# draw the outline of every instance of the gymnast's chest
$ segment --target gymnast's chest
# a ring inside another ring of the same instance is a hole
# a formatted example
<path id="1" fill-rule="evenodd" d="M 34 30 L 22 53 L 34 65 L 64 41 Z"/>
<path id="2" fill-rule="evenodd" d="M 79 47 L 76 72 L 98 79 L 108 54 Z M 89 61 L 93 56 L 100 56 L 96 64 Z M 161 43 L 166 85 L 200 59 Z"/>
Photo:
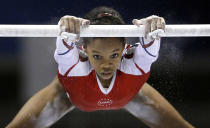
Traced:
<path id="1" fill-rule="evenodd" d="M 116 74 L 116 77 L 113 82 L 108 89 L 103 89 L 99 84 L 96 77 L 95 73 L 93 72 L 94 73 L 87 75 L 89 76 L 77 77 L 68 77 L 64 82 L 64 87 L 68 94 L 70 100 L 74 105 L 83 110 L 90 110 L 94 109 L 95 110 L 116 109 L 123 107 L 126 104 L 134 97 L 140 88 L 142 86 L 138 86 L 138 81 L 132 80 L 132 78 L 122 79 L 118 76 Z M 134 82 L 129 82 L 131 80 Z"/>

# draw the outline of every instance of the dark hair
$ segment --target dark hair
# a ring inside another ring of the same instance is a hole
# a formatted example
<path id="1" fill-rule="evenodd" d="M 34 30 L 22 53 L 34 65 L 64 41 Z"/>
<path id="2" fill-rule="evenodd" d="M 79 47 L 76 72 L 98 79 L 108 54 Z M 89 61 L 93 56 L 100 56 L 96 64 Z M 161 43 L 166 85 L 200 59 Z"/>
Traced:
<path id="1" fill-rule="evenodd" d="M 93 9 L 88 13 L 84 16 L 84 18 L 90 20 L 90 25 L 124 25 L 125 23 L 122 18 L 120 14 L 118 13 L 120 12 L 118 12 L 112 8 L 107 7 L 105 6 L 101 6 L 103 7 L 98 7 Z M 92 38 L 83 38 L 83 43 L 84 41 L 83 45 L 85 49 L 87 45 L 90 41 L 90 40 L 98 38 L 107 38 L 105 37 L 94 37 Z M 125 38 L 123 37 L 119 38 L 123 43 L 125 42 Z"/>
<path id="2" fill-rule="evenodd" d="M 84 18 L 90 20 L 91 23 L 89 24 L 94 25 L 121 25 L 125 24 L 125 23 L 122 18 L 120 14 L 118 13 L 120 12 L 118 12 L 112 8 L 107 7 L 103 6 L 102 7 L 98 7 L 93 9 L 88 13 L 84 16 Z M 104 15 L 100 16 L 100 14 L 112 14 L 110 15 Z"/>

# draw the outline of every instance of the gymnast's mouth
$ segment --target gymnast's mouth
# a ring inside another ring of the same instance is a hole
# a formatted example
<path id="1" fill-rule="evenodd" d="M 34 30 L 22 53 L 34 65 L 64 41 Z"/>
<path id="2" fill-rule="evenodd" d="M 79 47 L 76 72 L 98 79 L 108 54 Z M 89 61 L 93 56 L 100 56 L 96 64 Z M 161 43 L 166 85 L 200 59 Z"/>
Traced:
<path id="1" fill-rule="evenodd" d="M 111 75 L 113 73 L 111 72 L 103 72 L 100 74 L 105 75 Z"/>
<path id="2" fill-rule="evenodd" d="M 113 76 L 113 72 L 111 71 L 107 71 L 109 72 L 101 72 L 100 75 L 102 78 L 107 79 L 111 78 Z"/>

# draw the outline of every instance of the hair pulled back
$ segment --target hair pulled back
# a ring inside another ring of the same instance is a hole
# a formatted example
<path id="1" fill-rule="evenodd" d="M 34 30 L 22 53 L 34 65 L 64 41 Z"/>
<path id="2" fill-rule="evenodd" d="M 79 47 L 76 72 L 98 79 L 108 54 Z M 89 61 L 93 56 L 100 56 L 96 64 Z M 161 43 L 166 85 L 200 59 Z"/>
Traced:
<path id="1" fill-rule="evenodd" d="M 122 17 L 119 12 L 118 12 L 112 8 L 111 8 L 104 6 L 100 6 L 102 7 L 97 7 L 93 9 L 84 16 L 84 19 L 86 19 L 90 20 L 90 25 L 124 25 L 125 23 L 122 18 Z M 84 48 L 86 48 L 88 43 L 89 43 L 91 39 L 102 38 L 102 39 L 107 37 L 94 37 L 92 38 L 83 38 L 83 44 Z M 121 40 L 124 45 L 125 39 L 124 37 L 123 37 L 118 38 Z"/>

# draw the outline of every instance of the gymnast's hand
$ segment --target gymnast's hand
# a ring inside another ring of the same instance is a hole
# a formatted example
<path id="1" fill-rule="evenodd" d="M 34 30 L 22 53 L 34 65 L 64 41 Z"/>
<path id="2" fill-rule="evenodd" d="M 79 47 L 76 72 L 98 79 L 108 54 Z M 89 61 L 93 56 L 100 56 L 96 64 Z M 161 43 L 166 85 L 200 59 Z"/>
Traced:
<path id="1" fill-rule="evenodd" d="M 80 27 L 83 28 L 88 27 L 90 23 L 90 21 L 82 18 L 80 18 L 73 16 L 71 16 L 67 15 L 63 17 L 59 20 L 58 24 L 59 28 L 59 36 L 63 36 L 64 40 L 66 37 L 67 41 L 70 37 L 72 40 L 76 39 L 76 41 L 79 41 L 80 37 Z"/>
<path id="2" fill-rule="evenodd" d="M 131 22 L 133 22 L 133 24 L 139 27 L 141 27 L 141 25 L 145 25 L 145 30 L 144 34 L 145 33 L 144 37 L 147 39 L 149 38 L 153 40 L 155 39 L 159 39 L 161 35 L 162 34 L 163 34 L 165 30 L 165 22 L 164 18 L 158 16 L 152 15 L 153 16 L 149 16 L 149 17 L 138 20 L 139 19 L 135 19 Z"/>

